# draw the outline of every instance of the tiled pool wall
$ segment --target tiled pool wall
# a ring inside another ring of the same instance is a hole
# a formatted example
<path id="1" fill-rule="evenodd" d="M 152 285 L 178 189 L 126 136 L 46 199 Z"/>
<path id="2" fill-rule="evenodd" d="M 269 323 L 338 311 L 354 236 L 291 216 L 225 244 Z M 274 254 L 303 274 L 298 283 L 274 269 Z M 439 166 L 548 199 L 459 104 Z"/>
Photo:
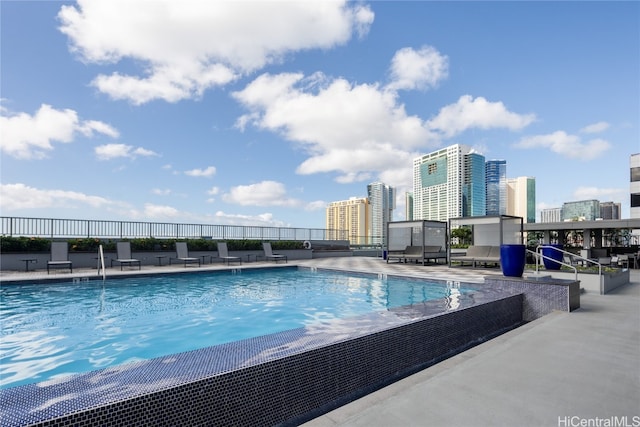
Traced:
<path id="1" fill-rule="evenodd" d="M 565 311 L 570 312 L 580 308 L 580 281 L 559 279 L 554 279 L 549 277 L 537 278 L 523 278 L 501 277 L 497 276 L 495 277 L 485 277 L 485 285 L 497 291 L 523 293 L 523 320 L 527 322 L 532 321 L 556 310 Z"/>
<path id="2" fill-rule="evenodd" d="M 523 294 L 508 294 L 484 290 L 461 298 L 459 309 L 451 310 L 440 300 L 289 331 L 78 375 L 54 382 L 26 385 L 0 391 L 0 417 L 4 426 L 32 425 L 36 426 L 227 425 L 297 425 L 518 326 L 522 323 Z"/>

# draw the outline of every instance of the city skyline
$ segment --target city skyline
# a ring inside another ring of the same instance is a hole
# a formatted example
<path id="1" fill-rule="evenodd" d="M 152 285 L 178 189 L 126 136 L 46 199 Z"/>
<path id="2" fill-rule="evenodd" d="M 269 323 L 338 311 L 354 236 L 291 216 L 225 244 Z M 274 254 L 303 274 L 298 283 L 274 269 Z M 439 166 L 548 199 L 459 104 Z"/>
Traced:
<path id="1" fill-rule="evenodd" d="M 218 2 L 128 1 L 1 2 L 0 213 L 11 216 L 255 225 L 324 228 L 326 206 L 332 201 L 366 196 L 367 184 L 380 181 L 396 189 L 395 220 L 404 220 L 405 193 L 412 189 L 413 159 L 453 144 L 466 144 L 489 159 L 506 159 L 508 177 L 532 176 L 536 181 L 536 219 L 542 209 L 560 207 L 565 202 L 594 199 L 621 204 L 622 218 L 629 218 L 629 156 L 640 151 L 640 5 L 636 2 Z"/>

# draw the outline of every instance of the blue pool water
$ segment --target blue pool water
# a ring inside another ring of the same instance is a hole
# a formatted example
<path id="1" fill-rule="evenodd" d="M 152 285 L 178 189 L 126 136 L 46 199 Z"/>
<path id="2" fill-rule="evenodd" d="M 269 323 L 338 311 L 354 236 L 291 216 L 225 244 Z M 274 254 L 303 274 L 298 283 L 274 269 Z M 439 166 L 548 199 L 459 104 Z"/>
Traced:
<path id="1" fill-rule="evenodd" d="M 412 279 L 380 278 L 370 275 L 353 275 L 331 272 L 288 269 L 242 270 L 241 274 L 221 273 L 198 273 L 59 284 L 8 285 L 0 287 L 0 389 L 41 381 L 72 373 L 78 373 L 205 347 L 300 327 L 445 297 L 455 306 L 455 299 L 470 288 Z"/>

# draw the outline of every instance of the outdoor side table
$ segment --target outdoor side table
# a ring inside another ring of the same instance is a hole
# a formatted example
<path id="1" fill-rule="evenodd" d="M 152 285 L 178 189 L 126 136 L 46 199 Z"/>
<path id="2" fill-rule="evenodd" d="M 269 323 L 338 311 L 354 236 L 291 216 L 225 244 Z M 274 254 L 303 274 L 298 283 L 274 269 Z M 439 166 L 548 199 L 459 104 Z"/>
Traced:
<path id="1" fill-rule="evenodd" d="M 257 261 L 257 255 L 253 254 L 246 254 L 247 260 L 247 262 L 251 262 L 251 257 L 254 257 L 254 260 Z"/>
<path id="2" fill-rule="evenodd" d="M 25 258 L 27 259 L 22 259 L 20 260 L 25 262 L 25 272 L 28 272 L 29 270 L 29 265 L 32 263 L 37 263 L 37 259 L 33 258 Z"/>
<path id="3" fill-rule="evenodd" d="M 165 255 L 155 255 L 155 256 L 157 259 L 157 264 L 158 266 L 162 266 L 162 259 L 168 257 Z"/>

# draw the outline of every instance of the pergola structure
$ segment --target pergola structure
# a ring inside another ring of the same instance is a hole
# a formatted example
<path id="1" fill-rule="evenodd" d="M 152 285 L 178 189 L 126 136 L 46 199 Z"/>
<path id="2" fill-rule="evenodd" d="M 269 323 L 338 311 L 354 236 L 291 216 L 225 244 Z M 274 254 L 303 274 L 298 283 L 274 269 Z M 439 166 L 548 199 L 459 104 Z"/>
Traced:
<path id="1" fill-rule="evenodd" d="M 449 231 L 462 227 L 468 227 L 471 231 L 471 244 L 475 246 L 500 246 L 503 244 L 523 244 L 523 218 L 521 217 L 506 215 L 499 215 L 497 216 L 467 217 L 462 217 L 449 219 Z M 451 262 L 451 256 L 449 253 L 449 259 Z"/>
<path id="2" fill-rule="evenodd" d="M 424 265 L 424 256 L 425 248 L 429 246 L 439 246 L 441 251 L 448 254 L 448 235 L 447 222 L 424 220 L 416 220 L 412 221 L 396 221 L 387 223 L 387 249 L 389 252 L 396 251 L 401 251 L 410 246 L 414 246 L 422 247 L 423 257 L 422 261 Z"/>

